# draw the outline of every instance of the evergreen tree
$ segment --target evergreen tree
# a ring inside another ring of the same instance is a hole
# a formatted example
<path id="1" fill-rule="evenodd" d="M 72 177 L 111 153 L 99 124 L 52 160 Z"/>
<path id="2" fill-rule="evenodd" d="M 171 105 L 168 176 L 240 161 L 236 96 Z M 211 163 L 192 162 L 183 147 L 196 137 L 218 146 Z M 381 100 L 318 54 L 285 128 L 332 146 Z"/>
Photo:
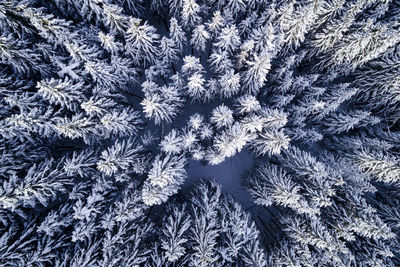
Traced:
<path id="1" fill-rule="evenodd" d="M 74 1 L 8 0 L 0 3 L 0 266 L 347 266 L 400 266 L 399 117 L 399 42 L 400 3 L 396 0 L 320 0 L 316 1 L 238 0 L 85 0 Z"/>

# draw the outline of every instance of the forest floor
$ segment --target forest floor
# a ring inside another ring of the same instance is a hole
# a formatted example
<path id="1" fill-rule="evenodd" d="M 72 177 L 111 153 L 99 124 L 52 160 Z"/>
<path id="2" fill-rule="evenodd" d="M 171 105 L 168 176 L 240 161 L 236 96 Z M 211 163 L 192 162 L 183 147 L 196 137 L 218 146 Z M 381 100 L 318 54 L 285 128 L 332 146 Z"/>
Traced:
<path id="1" fill-rule="evenodd" d="M 246 209 L 254 205 L 254 204 L 249 193 L 245 188 L 243 184 L 243 180 L 244 174 L 251 171 L 254 162 L 252 154 L 245 150 L 242 150 L 241 152 L 232 157 L 226 159 L 221 163 L 217 165 L 206 165 L 201 162 L 193 160 L 189 160 L 187 169 L 188 177 L 183 185 L 184 190 L 189 187 L 201 178 L 212 178 L 222 186 L 223 193 L 231 195 L 234 200 L 238 202 Z"/>

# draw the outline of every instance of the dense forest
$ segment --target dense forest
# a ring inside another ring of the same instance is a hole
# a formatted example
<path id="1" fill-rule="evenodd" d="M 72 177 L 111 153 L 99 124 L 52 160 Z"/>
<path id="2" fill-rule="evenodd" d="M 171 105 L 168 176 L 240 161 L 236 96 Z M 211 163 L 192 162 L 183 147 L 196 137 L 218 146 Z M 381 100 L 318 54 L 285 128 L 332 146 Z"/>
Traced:
<path id="1" fill-rule="evenodd" d="M 108 267 L 113 266 L 133 267 L 284 266 L 400 266 L 400 0 L 0 0 L 0 266 Z"/>

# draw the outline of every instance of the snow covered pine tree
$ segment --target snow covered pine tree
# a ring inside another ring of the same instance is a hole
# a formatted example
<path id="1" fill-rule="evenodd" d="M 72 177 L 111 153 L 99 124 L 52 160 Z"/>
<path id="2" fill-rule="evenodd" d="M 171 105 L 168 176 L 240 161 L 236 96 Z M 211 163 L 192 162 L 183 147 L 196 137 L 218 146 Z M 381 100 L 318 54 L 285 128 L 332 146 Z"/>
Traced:
<path id="1" fill-rule="evenodd" d="M 0 266 L 251 266 L 400 266 L 400 2 L 396 0 L 118 0 L 0 0 Z"/>

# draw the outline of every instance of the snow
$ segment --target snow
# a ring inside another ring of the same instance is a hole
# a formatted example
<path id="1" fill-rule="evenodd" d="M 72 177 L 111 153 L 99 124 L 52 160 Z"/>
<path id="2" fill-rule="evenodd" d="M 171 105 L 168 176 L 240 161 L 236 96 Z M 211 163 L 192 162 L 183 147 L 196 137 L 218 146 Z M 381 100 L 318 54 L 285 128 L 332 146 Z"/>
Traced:
<path id="1" fill-rule="evenodd" d="M 207 165 L 192 159 L 188 161 L 187 172 L 188 177 L 185 181 L 178 193 L 188 196 L 193 188 L 202 178 L 207 179 L 215 179 L 222 187 L 222 192 L 229 195 L 243 207 L 243 209 L 250 213 L 252 218 L 258 226 L 261 231 L 261 235 L 265 243 L 273 242 L 278 234 L 277 224 L 280 224 L 277 220 L 273 218 L 277 212 L 273 207 L 266 208 L 255 204 L 252 199 L 244 184 L 246 175 L 252 172 L 256 159 L 256 157 L 250 152 L 244 149 L 241 152 L 232 157 L 226 159 L 221 163 L 217 165 Z M 269 230 L 261 230 L 265 228 L 264 224 L 268 226 Z M 271 231 L 265 233 L 262 231 Z"/>
<path id="2" fill-rule="evenodd" d="M 246 190 L 243 184 L 243 175 L 247 172 L 251 171 L 254 161 L 254 157 L 250 152 L 243 150 L 232 157 L 225 159 L 221 164 L 215 165 L 205 165 L 199 161 L 189 160 L 187 173 L 188 177 L 182 187 L 183 191 L 189 189 L 198 181 L 202 178 L 214 178 L 222 187 L 222 191 L 229 194 L 246 209 L 255 204 L 251 199 L 250 195 Z"/>

